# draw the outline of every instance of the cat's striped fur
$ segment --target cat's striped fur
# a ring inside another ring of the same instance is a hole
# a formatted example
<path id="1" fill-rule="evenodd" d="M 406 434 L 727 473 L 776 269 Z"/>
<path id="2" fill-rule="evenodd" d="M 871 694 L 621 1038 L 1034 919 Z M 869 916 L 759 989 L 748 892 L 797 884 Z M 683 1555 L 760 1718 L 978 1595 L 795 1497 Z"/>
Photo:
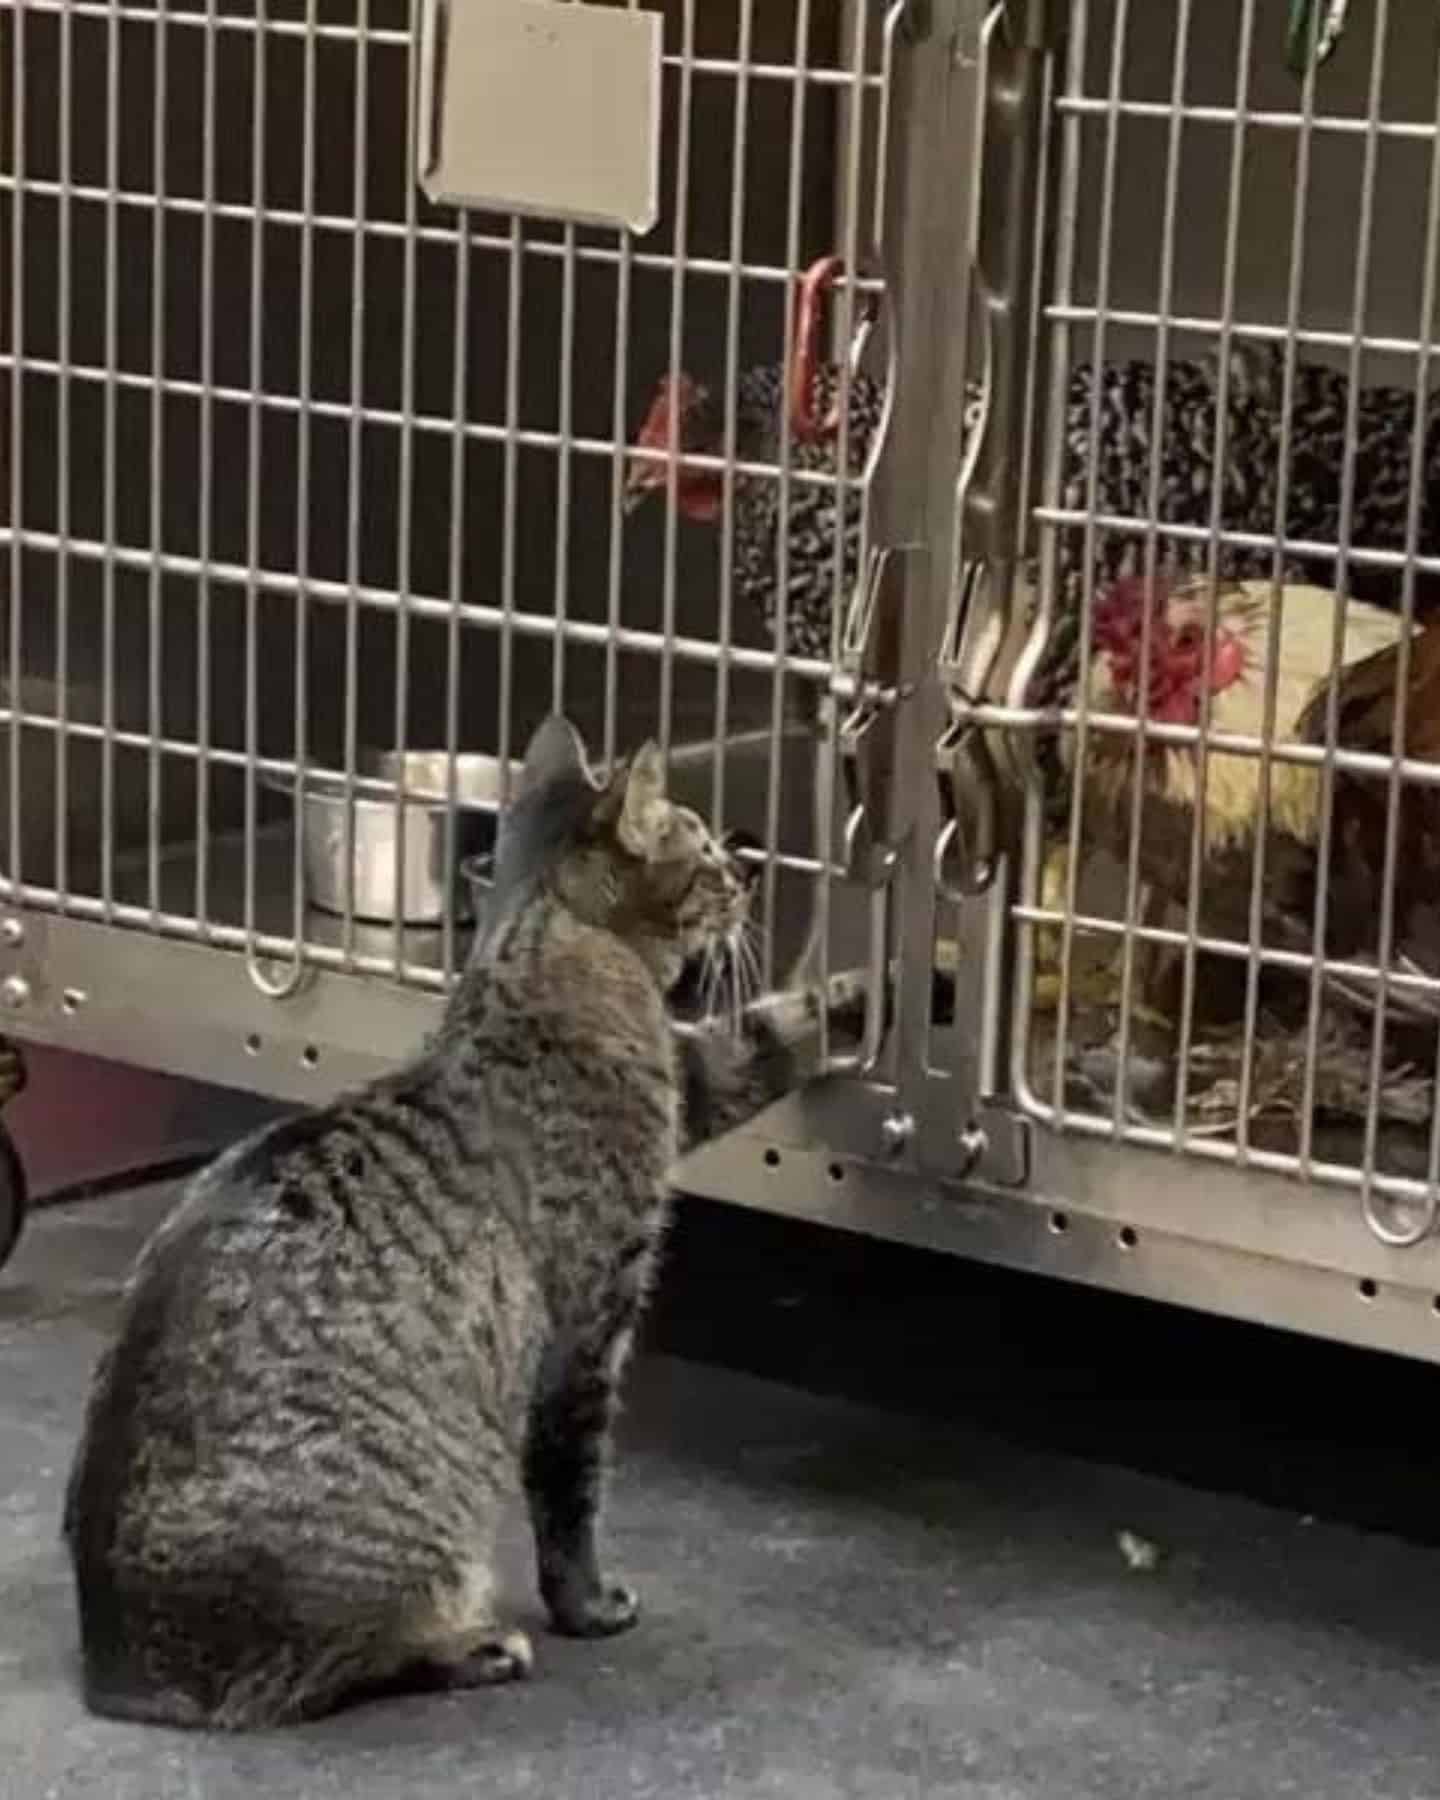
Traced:
<path id="1" fill-rule="evenodd" d="M 709 1130 L 723 1130 L 794 1082 L 798 1065 L 775 1029 L 686 1039 L 680 1062 L 663 999 L 685 960 L 733 931 L 745 904 L 739 874 L 696 817 L 664 799 L 658 759 L 648 750 L 598 790 L 569 727 L 552 720 L 531 745 L 524 793 L 502 835 L 494 908 L 436 1039 L 414 1062 L 351 1097 L 258 1134 L 203 1172 L 140 1257 L 116 1341 L 99 1368 L 67 1498 L 66 1527 L 78 1587 L 87 1703 L 102 1714 L 196 1726 L 247 1728 L 312 1716 L 375 1684 L 474 1686 L 525 1674 L 531 1647 L 494 1612 L 490 1552 L 502 1507 L 522 1485 L 532 1514 L 541 1591 L 556 1628 L 579 1636 L 619 1632 L 636 1618 L 634 1596 L 602 1575 L 596 1548 L 596 1509 L 617 1382 L 652 1275 L 684 1107 Z"/>

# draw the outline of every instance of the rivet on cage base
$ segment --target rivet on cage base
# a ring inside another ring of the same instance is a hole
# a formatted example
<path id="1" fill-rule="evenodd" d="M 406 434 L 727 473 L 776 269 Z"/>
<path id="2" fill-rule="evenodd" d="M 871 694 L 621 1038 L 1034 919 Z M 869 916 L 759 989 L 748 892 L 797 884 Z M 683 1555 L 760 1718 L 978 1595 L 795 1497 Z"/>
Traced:
<path id="1" fill-rule="evenodd" d="M 881 1124 L 881 1136 L 886 1152 L 891 1155 L 898 1155 L 911 1141 L 915 1133 L 916 1123 L 912 1113 L 896 1110 L 887 1114 Z"/>

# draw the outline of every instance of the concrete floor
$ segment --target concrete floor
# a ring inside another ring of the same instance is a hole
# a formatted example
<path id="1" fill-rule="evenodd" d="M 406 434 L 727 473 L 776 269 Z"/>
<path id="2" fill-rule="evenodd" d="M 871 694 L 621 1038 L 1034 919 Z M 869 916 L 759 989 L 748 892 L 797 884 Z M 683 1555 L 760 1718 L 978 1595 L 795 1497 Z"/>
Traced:
<path id="1" fill-rule="evenodd" d="M 818 1394 L 694 1358 L 716 1306 L 750 1344 L 764 1335 L 765 1281 L 687 1253 L 683 1226 L 660 1319 L 683 1320 L 687 1357 L 652 1350 L 637 1365 L 610 1519 L 616 1565 L 640 1585 L 647 1616 L 632 1636 L 596 1647 L 537 1637 L 537 1678 L 526 1687 L 478 1695 L 389 1701 L 292 1733 L 221 1741 L 93 1721 L 78 1704 L 70 1591 L 57 1539 L 60 1494 L 84 1390 L 127 1264 L 167 1197 L 157 1190 L 42 1212 L 0 1286 L 0 1793 L 12 1800 L 318 1800 L 332 1796 L 738 1799 L 1066 1800 L 1182 1797 L 1431 1800 L 1440 1785 L 1440 1552 L 1100 1464 L 1021 1447 L 959 1421 Z M 515 1613 L 537 1625 L 519 1522 L 506 1550 Z M 1133 1572 L 1115 1541 L 1128 1528 L 1165 1549 L 1154 1573 Z M 730 1241 L 752 1229 L 721 1213 L 706 1228 Z"/>

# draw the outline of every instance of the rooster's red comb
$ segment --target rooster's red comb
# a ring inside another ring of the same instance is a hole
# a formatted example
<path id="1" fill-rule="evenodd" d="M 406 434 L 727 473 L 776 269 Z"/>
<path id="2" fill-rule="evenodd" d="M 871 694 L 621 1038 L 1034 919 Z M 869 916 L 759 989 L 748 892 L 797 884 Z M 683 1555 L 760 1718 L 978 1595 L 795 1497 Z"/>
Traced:
<path id="1" fill-rule="evenodd" d="M 1095 597 L 1093 616 L 1097 627 L 1104 625 L 1114 629 L 1128 626 L 1137 631 L 1147 609 L 1154 613 L 1163 613 L 1171 594 L 1170 583 L 1164 575 L 1158 574 L 1152 584 L 1142 576 L 1133 573 L 1120 576 Z"/>

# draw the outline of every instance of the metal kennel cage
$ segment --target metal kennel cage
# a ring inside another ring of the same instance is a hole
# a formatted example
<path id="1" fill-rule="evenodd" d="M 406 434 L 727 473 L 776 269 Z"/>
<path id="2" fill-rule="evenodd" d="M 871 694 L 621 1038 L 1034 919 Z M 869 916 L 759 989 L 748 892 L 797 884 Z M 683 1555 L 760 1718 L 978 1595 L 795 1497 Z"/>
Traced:
<path id="1" fill-rule="evenodd" d="M 462 856 L 484 846 L 527 731 L 560 704 L 603 760 L 655 734 L 681 787 L 761 862 L 767 981 L 849 973 L 866 995 L 861 1043 L 828 1045 L 833 1072 L 679 1172 L 687 1190 L 1424 1356 L 1440 1355 L 1434 1011 L 1425 888 L 1434 764 L 1424 751 L 1429 590 L 1440 564 L 1429 534 L 1430 383 L 1440 191 L 1440 32 L 1423 0 L 1301 6 L 1285 0 L 723 0 L 534 9 L 660 15 L 659 221 L 649 230 L 431 201 L 418 178 L 437 100 L 424 49 L 445 8 L 383 0 L 3 0 L 0 193 L 5 468 L 0 987 L 11 1033 L 303 1100 L 375 1071 L 421 1035 L 466 953 Z M 778 407 L 768 436 L 740 418 L 750 369 L 795 373 L 800 273 L 826 255 L 842 259 L 829 310 L 842 445 L 825 465 Z M 627 505 L 632 445 L 658 377 L 703 376 L 718 407 L 714 517 L 686 517 L 678 459 L 645 509 Z M 777 602 L 768 622 L 740 592 L 761 491 Z M 848 407 L 866 380 L 888 396 L 873 441 L 847 457 Z M 366 901 L 352 876 L 319 905 L 327 874 L 354 869 L 372 834 L 394 861 Z M 1356 738 L 1352 626 L 1385 722 Z M 787 635 L 788 595 L 817 610 L 826 652 Z M 822 490 L 830 542 L 787 525 Z M 1285 620 L 1311 639 L 1299 689 Z"/>

